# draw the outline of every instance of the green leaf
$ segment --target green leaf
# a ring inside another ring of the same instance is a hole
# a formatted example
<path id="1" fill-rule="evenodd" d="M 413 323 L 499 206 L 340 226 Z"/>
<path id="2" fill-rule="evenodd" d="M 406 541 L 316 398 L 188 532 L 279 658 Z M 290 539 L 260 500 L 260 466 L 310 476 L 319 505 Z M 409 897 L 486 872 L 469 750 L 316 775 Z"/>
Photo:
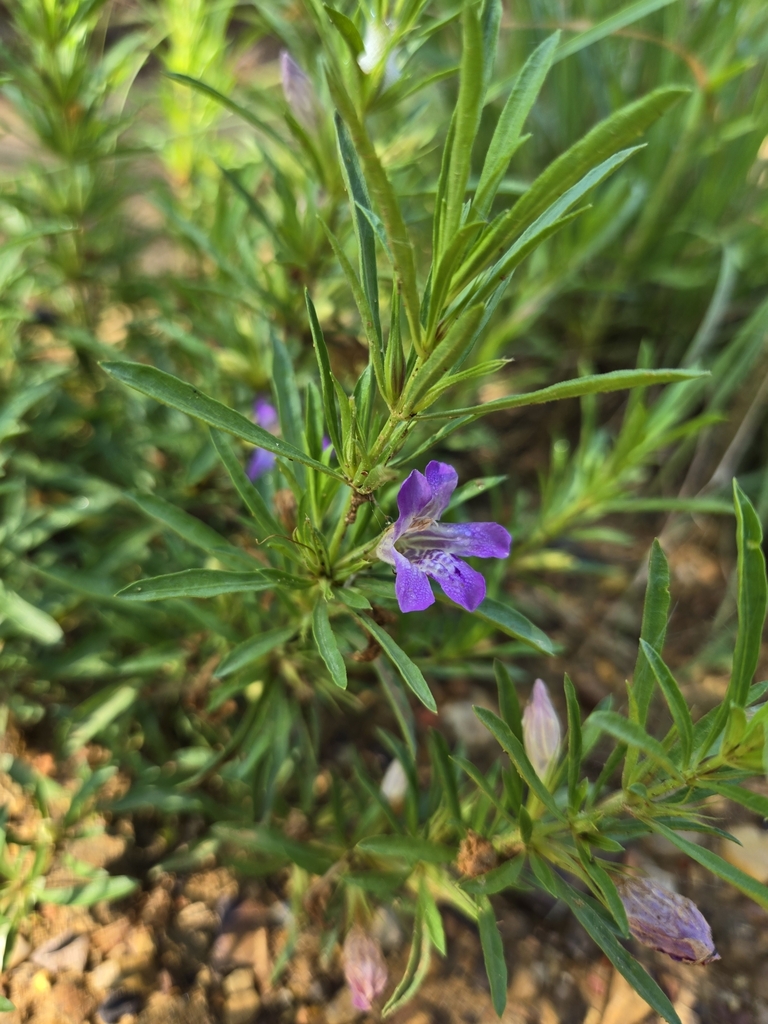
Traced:
<path id="1" fill-rule="evenodd" d="M 644 387 L 693 379 L 708 375 L 707 371 L 665 369 L 657 370 L 631 369 L 587 376 L 572 380 L 558 383 L 536 391 L 493 400 L 482 405 L 422 414 L 420 420 L 468 417 L 477 418 L 497 411 L 534 405 L 597 393 L 605 393 L 637 387 Z"/>
<path id="2" fill-rule="evenodd" d="M 471 762 L 455 753 L 451 758 L 479 788 L 493 806 L 513 824 L 514 820 L 509 813 L 502 800 L 495 792 L 491 784 L 483 773 Z"/>
<path id="3" fill-rule="evenodd" d="M 283 540 L 282 548 L 287 544 L 290 550 L 292 546 L 285 537 L 282 527 L 272 514 L 262 496 L 247 475 L 231 446 L 227 434 L 211 428 L 210 432 L 213 443 L 238 493 L 256 522 L 261 540 L 268 542 L 268 539 L 279 538 Z"/>
<path id="4" fill-rule="evenodd" d="M 217 678 L 221 679 L 259 660 L 278 646 L 290 640 L 296 633 L 297 627 L 289 626 L 275 629 L 261 633 L 239 644 L 230 651 L 218 666 L 214 673 Z"/>
<path id="5" fill-rule="evenodd" d="M 347 16 L 331 7 L 325 3 L 323 6 L 328 15 L 349 48 L 353 58 L 356 59 L 365 49 L 364 43 L 356 26 Z"/>
<path id="6" fill-rule="evenodd" d="M 440 912 L 434 897 L 427 887 L 426 881 L 422 875 L 419 882 L 419 893 L 418 897 L 420 913 L 431 943 L 441 955 L 446 956 L 446 939 Z"/>
<path id="7" fill-rule="evenodd" d="M 658 653 L 645 640 L 641 639 L 640 644 L 655 679 L 663 692 L 674 722 L 677 728 L 682 750 L 682 764 L 683 768 L 687 767 L 690 759 L 693 743 L 693 724 L 689 709 L 676 681 Z"/>
<path id="8" fill-rule="evenodd" d="M 766 600 L 767 592 L 765 559 L 762 549 L 762 531 L 759 517 L 751 503 L 734 479 L 733 490 L 737 524 L 738 568 L 738 631 L 731 676 L 726 699 L 745 707 L 747 696 L 758 662 L 766 613 Z"/>
<path id="9" fill-rule="evenodd" d="M 290 144 L 266 122 L 241 105 L 227 97 L 217 90 L 203 81 L 184 74 L 164 71 L 164 76 L 181 84 L 186 85 L 215 100 L 253 126 L 291 153 Z"/>
<path id="10" fill-rule="evenodd" d="M 648 575 L 641 630 L 641 640 L 646 642 L 660 656 L 664 644 L 670 605 L 670 575 L 667 560 L 658 540 L 654 540 L 649 558 Z M 653 691 L 654 676 L 641 644 L 633 675 L 632 688 L 637 707 L 639 724 L 644 726 Z"/>
<path id="11" fill-rule="evenodd" d="M 674 86 L 658 89 L 611 114 L 548 166 L 513 206 L 514 215 L 509 224 L 510 236 L 522 231 L 528 226 L 561 195 L 584 176 L 587 172 L 641 135 L 667 110 L 682 97 L 689 94 L 690 89 Z"/>
<path id="12" fill-rule="evenodd" d="M 676 0 L 636 0 L 605 18 L 589 28 L 577 34 L 560 46 L 554 58 L 556 63 L 609 36 L 675 1 Z"/>
<path id="13" fill-rule="evenodd" d="M 715 781 L 707 779 L 704 783 L 707 791 L 712 791 L 724 797 L 745 807 L 764 818 L 768 818 L 768 797 L 762 795 L 737 784 Z"/>
<path id="14" fill-rule="evenodd" d="M 566 673 L 564 680 L 564 687 L 567 707 L 568 729 L 568 800 L 571 811 L 575 813 L 579 810 L 578 803 L 579 787 L 583 750 L 580 711 L 578 699 L 572 682 Z"/>
<path id="15" fill-rule="evenodd" d="M 110 876 L 106 874 L 81 886 L 72 886 L 48 888 L 42 890 L 37 898 L 42 902 L 62 905 L 77 906 L 89 906 L 102 901 L 114 901 L 122 899 L 134 892 L 138 887 L 138 882 L 126 876 Z"/>
<path id="16" fill-rule="evenodd" d="M 297 450 L 303 450 L 303 420 L 301 402 L 295 378 L 292 361 L 285 345 L 273 330 L 272 335 L 272 384 L 277 403 L 279 421 L 283 438 Z"/>
<path id="17" fill-rule="evenodd" d="M 589 718 L 590 724 L 602 730 L 628 746 L 636 748 L 644 753 L 652 760 L 661 766 L 671 775 L 676 778 L 680 778 L 680 772 L 669 759 L 661 743 L 649 736 L 639 724 L 611 711 L 595 711 Z"/>
<path id="18" fill-rule="evenodd" d="M 456 112 L 455 130 L 451 150 L 446 192 L 445 220 L 441 235 L 441 253 L 453 238 L 460 226 L 462 213 L 471 163 L 471 156 L 481 117 L 484 88 L 483 57 L 483 42 L 480 24 L 474 5 L 465 3 L 463 11 L 463 27 L 460 81 Z"/>
<path id="19" fill-rule="evenodd" d="M 516 886 L 526 859 L 525 853 L 519 853 L 512 859 L 506 862 L 482 875 L 462 881 L 460 885 L 463 890 L 469 894 L 486 895 L 491 895 Z"/>
<path id="20" fill-rule="evenodd" d="M 500 182 L 505 174 L 511 158 L 519 144 L 522 128 L 545 79 L 561 34 L 556 32 L 541 43 L 529 57 L 518 76 L 497 123 L 484 163 L 472 206 L 473 213 L 481 217 L 487 217 Z"/>
<path id="21" fill-rule="evenodd" d="M 255 592 L 273 589 L 277 586 L 306 587 L 313 585 L 308 578 L 296 577 L 274 570 L 243 572 L 197 569 L 190 569 L 174 573 L 140 580 L 119 591 L 116 596 L 132 601 L 151 601 L 182 597 L 206 598 L 230 593 Z"/>
<path id="22" fill-rule="evenodd" d="M 4 996 L 0 995 L 0 1012 L 13 1012 L 15 1009 L 15 1005 L 8 999 Z"/>
<path id="23" fill-rule="evenodd" d="M 613 881 L 598 859 L 593 859 L 582 842 L 578 846 L 579 858 L 596 892 L 600 895 L 614 919 L 622 934 L 626 939 L 630 935 L 627 915 L 619 894 Z M 622 850 L 620 844 L 615 844 Z"/>
<path id="24" fill-rule="evenodd" d="M 223 560 L 229 559 L 241 563 L 253 563 L 254 559 L 233 545 L 216 531 L 200 520 L 174 505 L 154 495 L 129 493 L 125 496 L 147 515 L 170 529 L 190 544 L 209 554 L 213 554 Z"/>
<path id="25" fill-rule="evenodd" d="M 455 772 L 451 764 L 450 752 L 445 737 L 435 729 L 430 729 L 428 736 L 429 747 L 435 772 L 435 777 L 439 777 L 442 784 L 444 797 L 450 814 L 455 824 L 460 828 L 462 827 L 462 815 L 456 780 Z"/>
<path id="26" fill-rule="evenodd" d="M 504 664 L 497 659 L 493 661 L 499 702 L 500 716 L 521 743 L 523 739 L 522 724 L 522 712 L 520 706 L 515 684 Z"/>
<path id="27" fill-rule="evenodd" d="M 493 599 L 486 597 L 473 614 L 502 632 L 526 644 L 540 653 L 548 655 L 554 655 L 555 649 L 551 641 L 544 632 L 537 627 L 519 612 Z"/>
<path id="28" fill-rule="evenodd" d="M 431 960 L 431 942 L 428 929 L 424 925 L 421 914 L 417 913 L 414 923 L 414 930 L 408 959 L 403 977 L 382 1010 L 382 1016 L 386 1017 L 391 1015 L 403 1006 L 414 996 L 427 974 Z"/>
<path id="29" fill-rule="evenodd" d="M 312 624 L 313 635 L 319 652 L 328 670 L 335 685 L 345 690 L 347 686 L 347 674 L 346 667 L 331 626 L 326 602 L 321 596 L 315 605 L 313 613 Z"/>
<path id="30" fill-rule="evenodd" d="M 310 457 L 300 450 L 251 422 L 239 413 L 205 395 L 196 388 L 163 371 L 149 365 L 124 361 L 102 363 L 102 368 L 113 378 L 158 401 L 226 432 L 292 461 L 296 461 L 338 479 L 343 479 L 340 474 Z"/>
<path id="31" fill-rule="evenodd" d="M 414 664 L 408 656 L 397 644 L 388 633 L 371 618 L 354 615 L 358 622 L 376 640 L 400 674 L 403 680 L 425 706 L 431 711 L 436 713 L 437 707 L 433 696 L 420 669 Z"/>
<path id="32" fill-rule="evenodd" d="M 382 336 L 379 308 L 378 280 L 376 258 L 375 235 L 370 218 L 365 211 L 372 215 L 373 211 L 368 191 L 349 132 L 340 117 L 336 114 L 335 121 L 345 180 L 351 204 L 359 251 L 361 280 L 373 320 L 373 326 L 380 345 Z"/>
<path id="33" fill-rule="evenodd" d="M 357 844 L 356 849 L 363 853 L 378 857 L 388 857 L 399 858 L 415 864 L 420 862 L 440 864 L 449 863 L 455 859 L 455 852 L 452 848 L 428 841 L 409 836 L 395 835 L 378 835 L 365 838 Z"/>
<path id="34" fill-rule="evenodd" d="M 587 903 L 584 897 L 569 886 L 537 855 L 533 854 L 531 858 L 532 867 L 542 886 L 554 896 L 566 903 L 582 925 L 616 968 L 649 1005 L 670 1024 L 681 1024 L 680 1018 L 668 998 L 656 983 L 623 947 L 602 917 Z"/>
<path id="35" fill-rule="evenodd" d="M 497 1015 L 501 1017 L 506 1006 L 507 990 L 507 971 L 502 940 L 497 926 L 495 912 L 487 896 L 479 896 L 477 900 L 478 910 L 478 926 L 486 971 L 488 977 L 493 1005 Z"/>
<path id="36" fill-rule="evenodd" d="M 522 779 L 526 782 L 531 790 L 545 807 L 559 820 L 563 820 L 564 816 L 562 812 L 555 802 L 551 793 L 547 790 L 529 760 L 522 744 L 506 724 L 492 712 L 476 705 L 473 709 L 478 718 L 488 729 L 507 753 Z"/>
<path id="37" fill-rule="evenodd" d="M 84 748 L 87 743 L 133 705 L 137 699 L 139 693 L 135 687 L 127 684 L 101 689 L 75 711 L 76 720 L 66 737 L 64 744 L 65 753 L 69 755 Z"/>
<path id="38" fill-rule="evenodd" d="M 401 405 L 404 417 L 419 407 L 419 401 L 440 378 L 454 367 L 474 336 L 484 314 L 484 305 L 478 304 L 469 308 L 453 323 L 445 337 L 439 342 L 421 367 L 415 372 L 406 386 Z"/>
<path id="39" fill-rule="evenodd" d="M 332 372 L 327 348 L 315 308 L 308 292 L 305 288 L 305 298 L 312 337 L 319 369 L 320 383 L 327 429 L 337 455 L 341 459 L 344 449 L 343 441 L 339 425 L 339 414 L 336 400 L 335 387 L 336 382 Z"/>
<path id="40" fill-rule="evenodd" d="M 718 877 L 732 885 L 764 908 L 768 909 L 768 888 L 757 881 L 716 854 L 701 846 L 690 841 L 657 820 L 649 818 L 644 820 L 655 831 L 666 837 L 672 844 Z"/>
<path id="41" fill-rule="evenodd" d="M 54 644 L 61 640 L 64 635 L 63 630 L 52 616 L 31 604 L 13 591 L 6 589 L 0 580 L 0 622 L 8 620 L 18 631 L 31 637 L 40 643 L 49 645 Z"/>

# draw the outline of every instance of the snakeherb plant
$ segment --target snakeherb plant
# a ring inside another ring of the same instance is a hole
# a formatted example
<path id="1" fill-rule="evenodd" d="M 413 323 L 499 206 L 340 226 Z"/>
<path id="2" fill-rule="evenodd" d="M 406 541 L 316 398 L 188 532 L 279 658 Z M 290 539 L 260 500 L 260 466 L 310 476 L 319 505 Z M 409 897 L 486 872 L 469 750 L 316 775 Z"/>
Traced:
<path id="1" fill-rule="evenodd" d="M 667 996 L 621 944 L 631 936 L 680 960 L 704 965 L 717 957 L 708 924 L 691 902 L 633 874 L 615 858 L 636 837 L 654 832 L 767 907 L 768 890 L 683 834 L 691 830 L 720 834 L 707 820 L 705 799 L 717 793 L 768 817 L 768 802 L 740 784 L 765 770 L 765 684 L 753 684 L 767 600 L 759 519 L 737 486 L 734 491 L 739 557 L 739 629 L 729 690 L 722 704 L 696 722 L 661 655 L 670 602 L 668 569 L 660 546 L 653 547 L 638 659 L 623 714 L 606 704 L 582 720 L 574 689 L 566 676 L 567 740 L 542 682 L 521 711 L 513 679 L 515 656 L 555 653 L 553 643 L 505 596 L 503 571 L 514 545 L 507 524 L 467 518 L 469 500 L 500 485 L 502 476 L 463 482 L 446 455 L 455 440 L 491 414 L 580 396 L 588 410 L 596 394 L 666 385 L 695 388 L 700 369 L 651 369 L 645 348 L 638 368 L 600 373 L 478 401 L 478 386 L 506 369 L 507 360 L 483 357 L 487 332 L 518 266 L 585 213 L 589 196 L 643 148 L 639 138 L 689 90 L 669 85 L 621 107 L 553 161 L 509 205 L 505 178 L 550 65 L 576 50 L 554 33 L 531 53 L 512 84 L 487 148 L 480 144 L 502 13 L 500 0 L 465 1 L 440 18 L 428 16 L 426 0 L 378 1 L 374 11 L 342 10 L 305 0 L 313 47 L 294 30 L 286 3 L 255 3 L 256 17 L 287 45 L 280 59 L 284 97 L 266 117 L 183 72 L 206 62 L 167 60 L 172 93 L 191 88 L 203 95 L 206 124 L 219 103 L 255 130 L 283 209 L 279 221 L 237 172 L 225 170 L 225 180 L 265 232 L 254 258 L 244 227 L 227 255 L 189 220 L 181 230 L 226 277 L 227 297 L 242 288 L 257 325 L 260 394 L 227 393 L 209 348 L 167 319 L 131 350 L 140 361 L 102 361 L 109 377 L 140 394 L 120 393 L 128 411 L 112 439 L 123 479 L 110 483 L 87 572 L 33 561 L 25 568 L 100 603 L 114 636 L 152 646 L 99 670 L 119 677 L 58 721 L 61 750 L 70 755 L 96 736 L 119 755 L 131 787 L 107 806 L 112 815 L 150 808 L 163 815 L 199 815 L 211 827 L 162 863 L 182 870 L 214 853 L 249 875 L 289 868 L 295 912 L 276 972 L 283 968 L 308 917 L 340 941 L 354 1006 L 367 1010 L 387 989 L 387 967 L 368 928 L 375 905 L 399 900 L 414 916 L 408 966 L 383 1007 L 390 1014 L 414 996 L 433 954 L 447 949 L 438 905 L 450 904 L 478 924 L 494 1006 L 502 1014 L 507 990 L 504 954 L 490 895 L 534 886 L 565 902 L 618 969 L 666 1021 L 680 1022 Z M 573 465 L 556 467 L 523 556 L 529 569 L 549 541 L 621 504 L 652 453 L 685 435 L 697 395 L 670 389 L 650 412 L 636 389 L 604 480 L 605 439 L 589 431 Z M 439 730 L 423 731 L 423 710 L 438 712 L 428 677 L 446 666 L 427 651 L 463 658 L 489 640 L 500 714 L 477 707 L 476 716 L 500 744 L 499 756 L 487 772 L 450 747 Z M 419 228 L 419 205 L 398 185 L 396 159 L 376 133 L 394 109 L 458 70 L 458 86 L 437 176 L 426 189 L 432 217 L 428 240 Z M 221 532 L 161 494 L 160 473 L 122 471 L 141 445 L 158 442 L 173 432 L 175 452 L 192 452 L 189 480 L 214 479 L 207 506 L 240 503 Z M 353 743 L 348 771 L 328 770 L 322 737 L 329 718 L 353 730 L 375 686 L 400 730 L 376 732 L 391 761 L 382 781 L 373 777 Z M 166 645 L 180 636 L 213 656 L 204 714 L 182 704 L 188 664 Z M 355 303 L 354 333 L 367 353 L 361 372 L 333 352 L 328 276 L 341 305 Z M 461 15 L 461 66 L 415 76 L 420 53 Z M 182 142 L 164 157 L 183 177 L 183 212 L 194 210 L 195 167 L 212 163 Z M 157 336 L 164 331 L 200 362 L 193 383 L 173 374 Z M 174 706 L 177 747 L 163 735 L 145 680 L 164 674 L 157 698 Z M 646 728 L 655 695 L 665 699 L 673 724 L 660 739 Z M 288 157 L 304 166 L 310 185 L 300 204 L 280 162 Z M 185 280 L 186 309 L 215 303 L 221 295 L 200 273 L 202 300 Z M 585 761 L 598 742 L 612 746 L 598 777 L 586 775 Z M 9 416 L 15 436 L 36 394 Z M 128 505 L 152 523 L 123 529 Z M 161 530 L 173 539 L 162 556 L 149 543 Z M 146 562 L 166 570 L 136 580 L 135 565 Z M 105 587 L 116 576 L 135 579 L 113 596 Z M 169 35 L 183 31 L 184 19 L 167 17 Z M 195 450 L 196 420 L 211 432 Z M 288 136 L 275 128 L 275 108 L 283 115 Z M 16 570 L 21 561 L 18 544 L 7 557 Z M 219 86 L 232 79 L 220 67 L 213 77 Z M 61 638 L 47 616 L 50 645 Z M 228 721 L 223 743 L 214 715 Z M 226 40 L 220 22 L 209 38 Z M 465 559 L 484 558 L 482 573 Z M 235 263 L 252 258 L 247 275 Z"/>

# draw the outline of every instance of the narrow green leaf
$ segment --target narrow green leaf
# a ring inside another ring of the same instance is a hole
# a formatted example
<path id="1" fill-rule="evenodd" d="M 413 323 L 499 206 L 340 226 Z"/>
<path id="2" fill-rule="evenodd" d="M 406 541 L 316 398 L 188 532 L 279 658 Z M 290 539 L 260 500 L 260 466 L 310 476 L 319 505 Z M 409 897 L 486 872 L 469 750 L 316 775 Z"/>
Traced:
<path id="1" fill-rule="evenodd" d="M 486 971 L 488 977 L 493 1005 L 497 1015 L 501 1017 L 506 1006 L 507 992 L 507 971 L 502 940 L 497 926 L 495 912 L 487 896 L 479 896 L 477 900 L 478 910 L 478 926 Z"/>
<path id="2" fill-rule="evenodd" d="M 596 891 L 601 896 L 623 936 L 628 939 L 630 933 L 626 912 L 613 880 L 598 859 L 593 859 L 585 848 L 583 844 L 579 844 L 578 849 L 580 860 Z M 621 849 L 620 845 L 616 844 Z"/>
<path id="3" fill-rule="evenodd" d="M 217 90 L 203 81 L 184 74 L 164 71 L 164 76 L 174 81 L 187 86 L 215 100 L 227 109 L 234 113 L 290 152 L 290 146 L 282 136 L 266 122 L 241 105 L 227 97 Z"/>
<path id="4" fill-rule="evenodd" d="M 253 559 L 205 523 L 174 505 L 155 495 L 147 494 L 129 494 L 125 496 L 148 516 L 163 524 L 190 544 L 209 554 L 215 555 L 222 560 L 229 560 L 239 563 L 253 563 Z"/>
<path id="5" fill-rule="evenodd" d="M 64 635 L 63 631 L 56 620 L 46 612 L 34 606 L 13 591 L 6 589 L 0 580 L 0 622 L 5 621 L 9 622 L 20 632 L 31 637 L 40 643 L 49 645 L 54 644 L 61 640 Z"/>
<path id="6" fill-rule="evenodd" d="M 482 319 L 484 312 L 484 305 L 478 304 L 471 307 L 452 325 L 447 334 L 436 346 L 419 370 L 411 377 L 402 400 L 403 415 L 407 415 L 419 406 L 419 401 L 442 376 L 453 369 L 474 335 Z"/>
<path id="7" fill-rule="evenodd" d="M 487 709 L 476 706 L 473 709 L 477 717 L 489 730 L 509 756 L 518 773 L 541 802 L 557 819 L 563 820 L 564 815 L 555 802 L 553 796 L 545 787 L 529 760 L 522 744 L 503 721 L 492 712 Z"/>
<path id="8" fill-rule="evenodd" d="M 126 876 L 110 876 L 106 874 L 81 886 L 76 885 L 43 889 L 38 896 L 39 902 L 73 906 L 90 906 L 98 902 L 121 900 L 138 889 L 138 882 Z"/>
<path id="9" fill-rule="evenodd" d="M 506 668 L 500 660 L 494 659 L 494 670 L 497 686 L 500 716 L 521 743 L 523 739 L 522 724 L 522 714 L 515 684 Z"/>
<path id="10" fill-rule="evenodd" d="M 429 710 L 436 713 L 437 707 L 433 696 L 420 669 L 414 664 L 408 656 L 397 644 L 388 633 L 371 618 L 355 615 L 356 619 L 360 624 L 377 642 L 398 671 L 406 684 Z"/>
<path id="11" fill-rule="evenodd" d="M 276 333 L 272 331 L 272 383 L 277 403 L 279 420 L 283 438 L 298 451 L 303 449 L 303 418 L 300 397 L 294 374 L 293 363 L 284 344 L 278 337 Z"/>
<path id="12" fill-rule="evenodd" d="M 486 597 L 473 614 L 506 634 L 526 644 L 540 653 L 548 655 L 554 655 L 555 649 L 551 641 L 544 632 L 537 627 L 519 612 L 493 599 Z"/>
<path id="13" fill-rule="evenodd" d="M 768 797 L 762 795 L 737 784 L 708 780 L 704 784 L 706 788 L 724 797 L 745 807 L 764 818 L 768 818 Z"/>
<path id="14" fill-rule="evenodd" d="M 456 852 L 450 847 L 409 836 L 395 835 L 379 835 L 365 838 L 357 844 L 356 849 L 363 853 L 378 857 L 391 857 L 403 859 L 413 864 L 421 862 L 441 864 L 453 862 Z"/>
<path id="15" fill-rule="evenodd" d="M 102 363 L 102 368 L 113 378 L 158 401 L 206 423 L 292 461 L 300 462 L 336 479 L 343 479 L 339 473 L 311 458 L 303 452 L 251 422 L 239 413 L 205 395 L 196 388 L 163 371 L 149 365 L 124 361 Z"/>
<path id="16" fill-rule="evenodd" d="M 76 714 L 81 711 L 87 711 L 86 715 L 75 723 L 69 731 L 64 742 L 64 750 L 68 755 L 84 748 L 86 744 L 134 704 L 138 696 L 136 687 L 127 684 L 101 690 L 77 709 Z"/>
<path id="17" fill-rule="evenodd" d="M 236 489 L 249 511 L 256 521 L 261 541 L 272 537 L 283 538 L 283 546 L 290 545 L 281 526 L 270 511 L 266 503 L 245 472 L 230 443 L 227 434 L 212 428 L 210 432 L 213 443 Z"/>
<path id="18" fill-rule="evenodd" d="M 554 62 L 556 63 L 613 34 L 654 12 L 676 1 L 674 0 L 634 0 L 636 1 L 616 11 L 589 28 L 577 34 L 560 46 L 555 55 Z"/>
<path id="19" fill-rule="evenodd" d="M 454 823 L 461 828 L 462 824 L 462 814 L 454 770 L 451 764 L 450 754 L 446 739 L 437 729 L 430 729 L 429 736 L 429 747 L 434 768 L 442 783 L 443 789 L 443 795 Z"/>
<path id="20" fill-rule="evenodd" d="M 403 977 L 382 1010 L 382 1016 L 387 1017 L 394 1013 L 403 1006 L 415 995 L 427 974 L 431 960 L 431 942 L 428 929 L 424 927 L 421 914 L 417 913 L 414 923 L 414 928 L 409 956 Z"/>
<path id="21" fill-rule="evenodd" d="M 483 97 L 492 78 L 497 49 L 499 32 L 503 11 L 502 0 L 484 0 L 480 15 L 480 25 L 482 37 L 483 57 L 482 65 L 483 69 Z"/>
<path id="22" fill-rule="evenodd" d="M 651 828 L 665 837 L 679 849 L 718 877 L 732 885 L 764 908 L 768 910 L 768 888 L 753 878 L 704 847 L 692 842 L 659 821 L 650 819 L 644 819 Z"/>
<path id="23" fill-rule="evenodd" d="M 518 76 L 497 123 L 485 160 L 471 210 L 481 217 L 487 217 L 500 182 L 505 174 L 511 158 L 519 143 L 523 126 L 545 79 L 561 34 L 556 32 L 541 43 L 529 57 Z"/>
<path id="24" fill-rule="evenodd" d="M 758 662 L 765 619 L 767 590 L 765 558 L 762 549 L 762 531 L 759 517 L 751 503 L 734 479 L 733 490 L 737 524 L 738 569 L 738 631 L 727 698 L 740 706 L 745 706 L 747 696 Z"/>
<path id="25" fill-rule="evenodd" d="M 508 396 L 475 406 L 422 414 L 420 420 L 468 417 L 477 418 L 500 410 L 524 407 L 597 393 L 606 393 L 636 387 L 645 387 L 694 379 L 709 374 L 705 371 L 695 371 L 670 369 L 654 370 L 632 369 L 587 376 L 569 381 L 561 382 L 533 392 Z"/>
<path id="26" fill-rule="evenodd" d="M 564 687 L 567 707 L 568 729 L 568 800 L 570 809 L 574 813 L 578 811 L 579 788 L 583 750 L 580 711 L 579 703 L 574 686 L 567 673 L 564 677 Z"/>
<path id="27" fill-rule="evenodd" d="M 419 884 L 419 906 L 424 925 L 429 935 L 431 943 L 444 957 L 446 953 L 446 939 L 440 912 L 435 899 L 427 887 L 426 881 L 422 875 Z"/>
<path id="28" fill-rule="evenodd" d="M 15 1009 L 15 1005 L 8 999 L 4 996 L 0 995 L 0 1012 L 13 1012 Z"/>
<path id="29" fill-rule="evenodd" d="M 312 626 L 313 634 L 317 648 L 328 670 L 335 685 L 345 690 L 347 686 L 347 674 L 346 667 L 331 626 L 326 602 L 321 596 L 315 605 L 313 613 Z"/>
<path id="30" fill-rule="evenodd" d="M 470 778 L 486 797 L 491 805 L 497 809 L 510 823 L 514 823 L 514 819 L 510 814 L 503 801 L 495 792 L 487 777 L 471 762 L 459 755 L 453 754 L 450 759 Z"/>
<path id="31" fill-rule="evenodd" d="M 677 729 L 681 744 L 683 768 L 687 767 L 691 756 L 693 741 L 693 724 L 689 709 L 676 681 L 658 653 L 645 640 L 641 639 L 640 644 L 653 674 L 664 695 Z"/>
<path id="32" fill-rule="evenodd" d="M 648 575 L 641 631 L 641 640 L 646 642 L 657 654 L 661 654 L 665 639 L 670 602 L 670 575 L 667 560 L 658 540 L 654 540 L 649 558 Z M 644 725 L 653 691 L 654 675 L 641 645 L 633 675 L 632 687 L 638 710 L 639 724 Z"/>
<path id="33" fill-rule="evenodd" d="M 197 569 L 190 569 L 174 573 L 140 580 L 118 592 L 117 596 L 127 600 L 140 601 L 150 601 L 181 597 L 205 598 L 230 593 L 255 592 L 273 589 L 279 585 L 294 587 L 306 587 L 313 584 L 308 578 L 296 577 L 274 570 L 243 572 Z"/>
<path id="34" fill-rule="evenodd" d="M 335 122 L 347 189 L 352 207 L 353 220 L 357 237 L 360 259 L 360 271 L 363 289 L 367 299 L 373 321 L 373 328 L 381 346 L 382 335 L 379 308 L 378 280 L 376 258 L 375 235 L 369 218 L 364 211 L 373 214 L 371 203 L 368 191 L 349 132 L 340 117 L 336 115 Z"/>
<path id="35" fill-rule="evenodd" d="M 682 97 L 689 94 L 690 90 L 675 85 L 660 88 L 620 109 L 601 122 L 547 167 L 520 198 L 513 208 L 515 212 L 509 226 L 512 235 L 523 230 L 529 225 L 562 194 L 594 167 L 641 135 L 664 113 Z"/>
<path id="36" fill-rule="evenodd" d="M 460 226 L 471 161 L 472 150 L 479 126 L 484 88 L 483 57 L 483 42 L 480 24 L 474 4 L 465 4 L 463 10 L 463 29 L 460 80 L 456 116 L 456 127 L 451 152 L 446 192 L 445 224 L 441 233 L 443 247 L 452 240 Z"/>
<path id="37" fill-rule="evenodd" d="M 312 337 L 319 369 L 320 383 L 327 430 L 337 455 L 341 459 L 344 449 L 341 432 L 339 426 L 339 417 L 335 389 L 335 379 L 331 370 L 330 361 L 323 333 L 312 301 L 308 292 L 305 288 L 305 298 Z"/>
<path id="38" fill-rule="evenodd" d="M 348 47 L 353 58 L 356 59 L 365 49 L 363 41 L 356 26 L 347 16 L 324 3 L 324 8 L 330 19 L 338 30 Z"/>
<path id="39" fill-rule="evenodd" d="M 617 713 L 610 711 L 596 711 L 591 715 L 589 720 L 591 725 L 601 729 L 622 743 L 630 747 L 634 747 L 646 754 L 649 758 L 662 767 L 671 775 L 676 778 L 680 778 L 680 773 L 668 758 L 662 745 L 652 737 L 648 735 L 641 726 Z"/>
<path id="40" fill-rule="evenodd" d="M 530 857 L 533 870 L 544 888 L 567 904 L 582 925 L 616 968 L 649 1005 L 670 1024 L 681 1024 L 680 1018 L 668 998 L 656 983 L 622 946 L 608 925 L 586 901 L 584 897 L 564 882 L 541 858 L 534 854 Z"/>
<path id="41" fill-rule="evenodd" d="M 259 660 L 278 646 L 290 640 L 296 633 L 296 627 L 289 626 L 275 629 L 261 633 L 239 644 L 231 650 L 221 662 L 215 671 L 215 676 L 221 679 Z"/>

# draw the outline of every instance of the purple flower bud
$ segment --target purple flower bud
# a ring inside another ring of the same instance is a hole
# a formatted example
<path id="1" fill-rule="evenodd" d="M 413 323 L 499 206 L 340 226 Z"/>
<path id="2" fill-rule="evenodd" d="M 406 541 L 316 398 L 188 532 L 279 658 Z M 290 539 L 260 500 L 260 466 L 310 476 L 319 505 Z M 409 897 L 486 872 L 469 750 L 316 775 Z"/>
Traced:
<path id="1" fill-rule="evenodd" d="M 710 926 L 694 903 L 689 899 L 671 891 L 649 878 L 633 878 L 619 882 L 617 888 L 626 912 L 631 933 L 640 943 L 668 955 L 674 960 L 693 964 L 704 965 L 720 958 L 714 947 Z"/>
<path id="2" fill-rule="evenodd" d="M 561 727 L 559 719 L 550 699 L 548 689 L 541 679 L 537 679 L 534 684 L 531 700 L 527 704 L 523 713 L 523 735 L 525 750 L 532 765 L 540 777 L 544 778 L 559 749 L 561 741 Z"/>
<path id="3" fill-rule="evenodd" d="M 351 993 L 353 1006 L 359 1010 L 369 1010 L 377 996 L 382 992 L 386 984 L 388 975 L 387 968 L 378 942 L 359 925 L 354 925 L 347 934 L 343 947 L 342 955 L 345 977 Z"/>
<path id="4" fill-rule="evenodd" d="M 281 77 L 284 96 L 295 118 L 304 128 L 312 129 L 316 126 L 317 118 L 317 108 L 315 92 L 310 79 L 286 50 L 282 50 L 280 56 Z"/>
<path id="5" fill-rule="evenodd" d="M 260 426 L 271 433 L 277 433 L 279 420 L 277 410 L 264 396 L 257 396 L 254 402 L 253 409 L 254 421 Z M 254 481 L 273 468 L 276 460 L 274 453 L 257 447 L 251 457 L 246 472 L 249 478 Z"/>

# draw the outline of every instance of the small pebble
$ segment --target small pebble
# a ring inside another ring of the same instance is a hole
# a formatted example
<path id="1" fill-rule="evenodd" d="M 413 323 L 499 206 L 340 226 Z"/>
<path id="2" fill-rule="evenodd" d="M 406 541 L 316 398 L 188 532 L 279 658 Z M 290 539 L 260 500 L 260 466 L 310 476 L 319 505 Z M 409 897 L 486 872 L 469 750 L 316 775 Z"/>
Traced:
<path id="1" fill-rule="evenodd" d="M 144 1000 L 138 993 L 120 989 L 113 992 L 98 1006 L 97 1013 L 105 1024 L 117 1024 L 124 1015 L 136 1015 L 141 1011 Z"/>

